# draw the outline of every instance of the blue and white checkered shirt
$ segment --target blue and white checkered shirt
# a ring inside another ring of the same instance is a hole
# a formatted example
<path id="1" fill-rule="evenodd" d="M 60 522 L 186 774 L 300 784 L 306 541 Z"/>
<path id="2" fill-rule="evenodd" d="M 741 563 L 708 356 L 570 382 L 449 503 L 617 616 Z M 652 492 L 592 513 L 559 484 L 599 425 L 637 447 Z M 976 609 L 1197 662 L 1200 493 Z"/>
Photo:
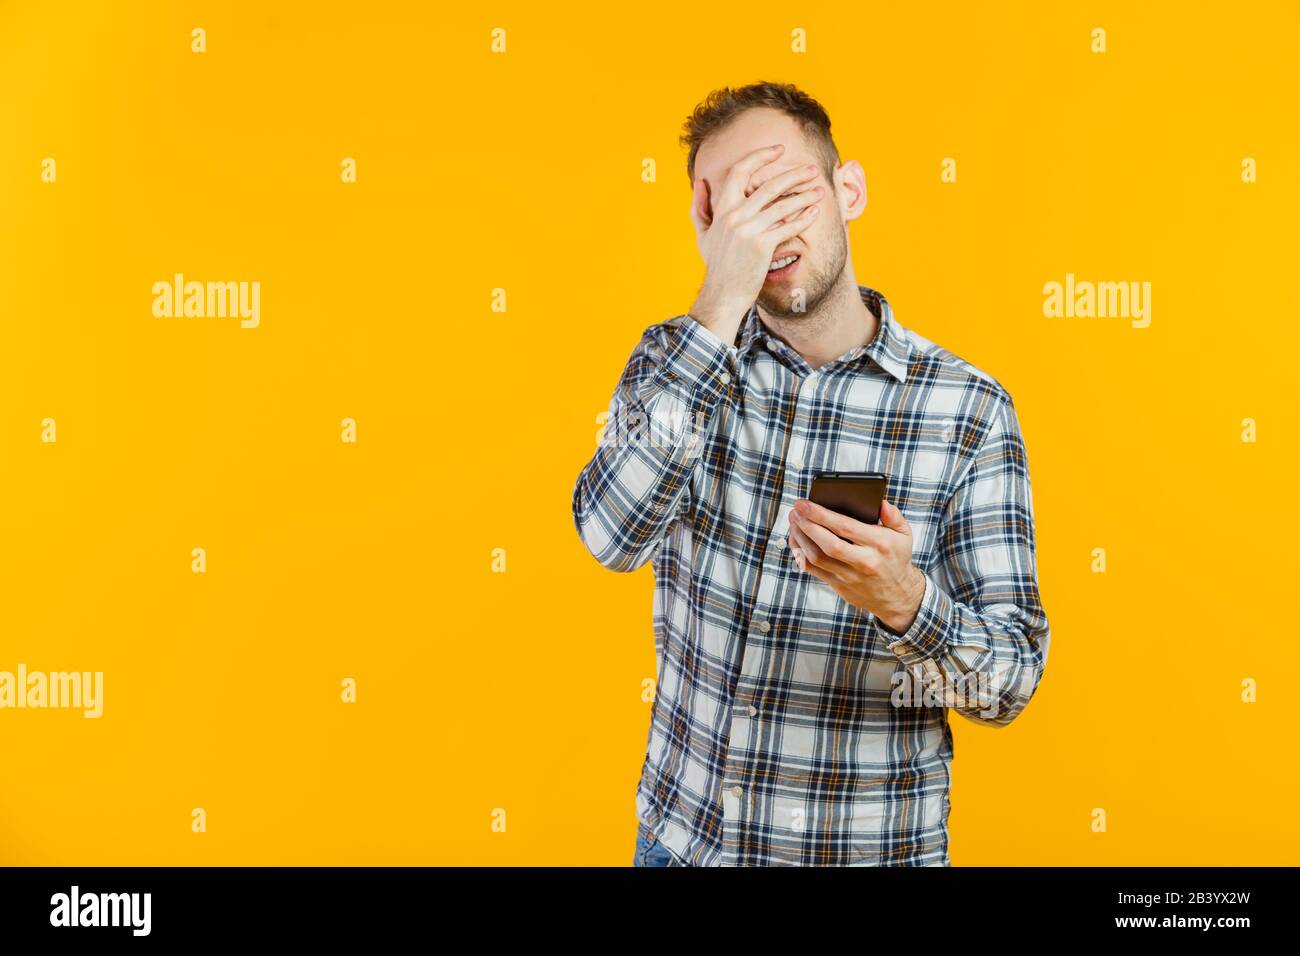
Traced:
<path id="1" fill-rule="evenodd" d="M 1038 590 L 1033 510 L 1026 452 L 1011 397 L 996 379 L 898 323 L 883 295 L 859 285 L 863 300 L 881 322 L 873 340 L 814 370 L 796 351 L 766 332 L 753 306 L 730 346 L 687 314 L 650 326 L 637 344 L 618 383 L 598 449 L 575 483 L 572 512 L 584 546 L 607 568 L 629 572 L 653 561 L 657 687 L 636 803 L 640 831 L 691 865 L 950 865 L 948 827 L 952 748 L 948 709 L 987 726 L 1006 726 L 1024 709 L 1038 686 L 1048 654 L 1049 628 Z M 900 635 L 799 567 L 787 544 L 789 510 L 821 471 L 877 471 L 887 474 L 886 497 L 900 509 L 913 531 L 913 562 L 925 575 L 924 597 L 914 623 Z"/>

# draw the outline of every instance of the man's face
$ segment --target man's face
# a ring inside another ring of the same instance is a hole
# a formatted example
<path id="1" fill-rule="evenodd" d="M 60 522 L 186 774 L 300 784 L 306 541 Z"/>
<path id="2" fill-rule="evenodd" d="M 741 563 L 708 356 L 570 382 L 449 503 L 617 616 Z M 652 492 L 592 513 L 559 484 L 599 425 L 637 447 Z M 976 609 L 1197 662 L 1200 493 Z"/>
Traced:
<path id="1" fill-rule="evenodd" d="M 812 312 L 829 293 L 843 273 L 848 256 L 847 228 L 839 187 L 828 181 L 823 170 L 815 181 L 805 185 L 821 184 L 825 191 L 815 204 L 821 207 L 811 225 L 799 234 L 780 243 L 778 252 L 792 251 L 801 257 L 792 271 L 782 279 L 766 279 L 758 296 L 758 304 L 771 316 L 793 318 Z M 777 109 L 755 108 L 742 113 L 726 127 L 710 136 L 702 143 L 696 155 L 695 176 L 706 180 L 711 196 L 717 196 L 731 165 L 755 150 L 780 143 L 786 148 L 772 166 L 779 171 L 810 163 L 822 170 L 822 158 L 810 145 L 795 119 Z"/>

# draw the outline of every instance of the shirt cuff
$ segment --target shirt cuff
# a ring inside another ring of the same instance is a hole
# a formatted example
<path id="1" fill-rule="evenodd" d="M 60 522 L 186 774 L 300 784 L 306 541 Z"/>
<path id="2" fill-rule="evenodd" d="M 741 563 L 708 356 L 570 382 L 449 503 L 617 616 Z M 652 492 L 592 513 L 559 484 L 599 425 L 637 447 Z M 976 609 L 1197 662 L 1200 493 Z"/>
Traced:
<path id="1" fill-rule="evenodd" d="M 662 387 L 674 382 L 711 405 L 728 392 L 735 375 L 735 349 L 689 315 L 683 315 L 658 373 L 658 384 Z"/>
<path id="2" fill-rule="evenodd" d="M 928 573 L 923 572 L 925 586 L 922 599 L 915 619 L 906 631 L 901 633 L 895 632 L 877 618 L 873 617 L 877 632 L 887 645 L 906 665 L 918 665 L 941 656 L 949 646 L 951 630 L 953 623 L 953 603 L 951 598 L 939 587 Z"/>

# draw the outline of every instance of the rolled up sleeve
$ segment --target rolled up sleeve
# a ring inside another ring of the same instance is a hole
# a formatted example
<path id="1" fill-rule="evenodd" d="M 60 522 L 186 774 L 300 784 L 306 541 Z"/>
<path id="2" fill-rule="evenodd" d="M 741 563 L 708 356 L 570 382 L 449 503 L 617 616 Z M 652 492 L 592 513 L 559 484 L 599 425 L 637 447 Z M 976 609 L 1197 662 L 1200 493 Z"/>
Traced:
<path id="1" fill-rule="evenodd" d="M 939 531 L 936 567 L 923 573 L 926 583 L 918 612 L 912 624 L 901 635 L 874 618 L 878 635 L 907 668 L 911 676 L 968 719 L 990 726 L 1005 727 L 1024 710 L 1040 683 L 1048 656 L 1050 630 L 1039 592 L 1033 507 L 1026 449 L 1011 396 L 1005 394 L 989 430 L 946 507 Z"/>

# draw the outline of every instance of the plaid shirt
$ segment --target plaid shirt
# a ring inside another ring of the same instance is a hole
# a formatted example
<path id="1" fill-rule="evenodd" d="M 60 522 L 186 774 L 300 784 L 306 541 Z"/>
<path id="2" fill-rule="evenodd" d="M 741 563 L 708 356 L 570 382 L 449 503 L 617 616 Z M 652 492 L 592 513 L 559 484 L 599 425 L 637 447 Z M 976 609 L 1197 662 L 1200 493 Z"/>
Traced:
<path id="1" fill-rule="evenodd" d="M 948 709 L 987 726 L 1006 726 L 1024 709 L 1039 684 L 1048 653 L 1049 628 L 1038 590 L 1033 512 L 1026 451 L 1010 394 L 991 376 L 898 323 L 883 295 L 859 285 L 862 299 L 881 322 L 874 340 L 814 370 L 797 352 L 766 332 L 752 306 L 731 346 L 686 314 L 649 327 L 637 344 L 617 385 L 597 451 L 576 480 L 572 512 L 583 544 L 607 568 L 630 572 L 652 561 L 657 686 L 636 802 L 639 832 L 691 865 L 949 865 L 948 826 L 952 749 Z M 913 528 L 913 562 L 926 578 L 916 622 L 900 635 L 799 567 L 787 544 L 789 510 L 820 471 L 877 471 L 887 474 L 886 494 Z"/>

